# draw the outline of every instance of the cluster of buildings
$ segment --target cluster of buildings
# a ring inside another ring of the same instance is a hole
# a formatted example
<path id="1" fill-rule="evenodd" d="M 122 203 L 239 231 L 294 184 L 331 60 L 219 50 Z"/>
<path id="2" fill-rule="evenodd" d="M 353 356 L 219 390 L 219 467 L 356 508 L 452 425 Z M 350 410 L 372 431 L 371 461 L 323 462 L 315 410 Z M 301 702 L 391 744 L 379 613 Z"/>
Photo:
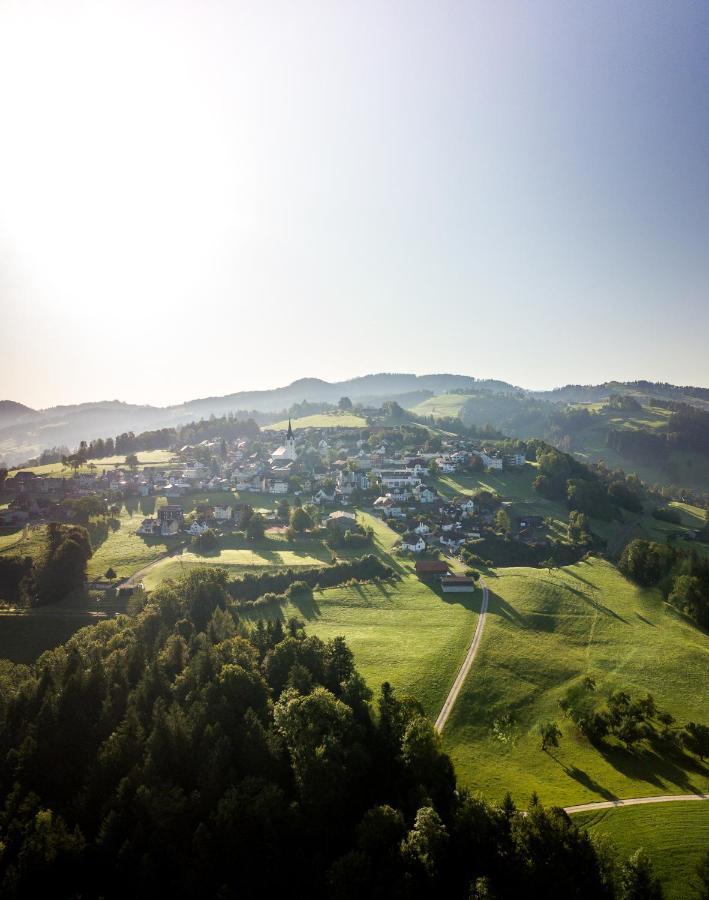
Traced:
<path id="1" fill-rule="evenodd" d="M 153 515 L 144 519 L 137 532 L 145 536 L 168 536 L 184 531 L 197 535 L 215 524 L 224 526 L 233 521 L 237 504 L 231 501 L 230 493 L 248 494 L 296 495 L 319 506 L 345 508 L 353 503 L 367 504 L 402 533 L 402 547 L 416 553 L 432 545 L 453 549 L 478 534 L 487 514 L 475 510 L 474 500 L 463 496 L 443 499 L 436 488 L 436 475 L 524 466 L 526 457 L 520 453 L 504 453 L 462 438 L 434 442 L 435 451 L 422 440 L 405 448 L 400 437 L 385 430 L 367 434 L 353 429 L 302 429 L 296 437 L 290 422 L 285 432 L 262 431 L 257 437 L 227 442 L 217 439 L 178 449 L 174 461 L 159 467 L 120 467 L 64 476 L 39 476 L 29 472 L 10 473 L 2 489 L 10 504 L 0 512 L 0 524 L 22 524 L 31 518 L 60 518 L 61 500 L 95 494 L 113 503 L 128 497 L 164 496 L 168 502 Z M 213 504 L 187 526 L 179 499 L 197 492 L 210 492 Z M 215 503 L 214 493 L 225 492 L 224 503 Z"/>

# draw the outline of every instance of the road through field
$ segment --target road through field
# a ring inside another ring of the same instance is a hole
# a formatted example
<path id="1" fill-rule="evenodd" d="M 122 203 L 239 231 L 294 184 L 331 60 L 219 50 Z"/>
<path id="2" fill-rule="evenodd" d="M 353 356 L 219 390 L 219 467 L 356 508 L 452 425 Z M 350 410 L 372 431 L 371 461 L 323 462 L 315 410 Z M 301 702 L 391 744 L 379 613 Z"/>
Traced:
<path id="1" fill-rule="evenodd" d="M 434 727 L 437 732 L 441 733 L 446 723 L 477 653 L 482 635 L 488 604 L 488 587 L 482 582 L 483 595 L 480 612 L 473 638 L 464 661 L 436 720 Z"/>
<path id="2" fill-rule="evenodd" d="M 621 807 L 641 805 L 655 803 L 661 803 L 690 801 L 709 800 L 709 793 L 696 794 L 665 795 L 594 802 L 565 807 L 565 812 L 571 814 L 585 812 L 590 812 Z"/>

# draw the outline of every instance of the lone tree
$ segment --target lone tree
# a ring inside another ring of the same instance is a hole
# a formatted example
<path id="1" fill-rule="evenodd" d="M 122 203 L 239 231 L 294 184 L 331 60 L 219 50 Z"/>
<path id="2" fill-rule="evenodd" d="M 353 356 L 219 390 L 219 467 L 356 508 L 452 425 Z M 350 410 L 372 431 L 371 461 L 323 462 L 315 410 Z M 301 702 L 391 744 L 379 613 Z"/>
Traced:
<path id="1" fill-rule="evenodd" d="M 686 748 L 698 756 L 703 763 L 705 757 L 709 755 L 709 726 L 693 722 L 689 722 L 686 726 L 682 736 L 682 740 Z"/>
<path id="2" fill-rule="evenodd" d="M 340 398 L 338 404 L 338 408 L 342 411 L 350 411 L 353 407 L 353 403 L 349 397 L 344 396 Z"/>
<path id="3" fill-rule="evenodd" d="M 265 532 L 265 522 L 262 515 L 259 513 L 254 513 L 250 518 L 246 527 L 245 533 L 246 537 L 249 541 L 254 541 L 263 539 Z"/>
<path id="4" fill-rule="evenodd" d="M 541 737 L 541 748 L 544 752 L 550 747 L 558 747 L 560 738 L 562 733 L 556 722 L 550 721 L 539 725 L 539 733 Z"/>
<path id="5" fill-rule="evenodd" d="M 134 453 L 129 453 L 125 458 L 125 464 L 131 469 L 136 469 L 139 463 L 137 455 Z"/>
<path id="6" fill-rule="evenodd" d="M 291 511 L 290 518 L 290 527 L 297 533 L 303 533 L 314 525 L 309 514 L 301 507 L 296 507 Z"/>
<path id="7" fill-rule="evenodd" d="M 112 567 L 108 567 L 110 568 L 104 573 L 104 577 L 111 582 L 117 578 L 117 574 Z"/>
<path id="8" fill-rule="evenodd" d="M 540 568 L 546 568 L 550 576 L 553 571 L 557 566 L 556 560 L 551 555 L 549 558 L 540 562 Z"/>

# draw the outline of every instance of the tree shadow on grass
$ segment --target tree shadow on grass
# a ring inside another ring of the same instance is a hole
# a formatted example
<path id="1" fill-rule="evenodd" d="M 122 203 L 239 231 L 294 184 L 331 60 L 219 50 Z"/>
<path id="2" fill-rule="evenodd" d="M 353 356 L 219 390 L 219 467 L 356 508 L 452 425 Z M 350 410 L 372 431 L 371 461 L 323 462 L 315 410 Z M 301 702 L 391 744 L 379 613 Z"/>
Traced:
<path id="1" fill-rule="evenodd" d="M 321 617 L 321 610 L 319 605 L 313 594 L 310 592 L 296 595 L 290 598 L 290 602 L 296 607 L 301 615 L 308 621 Z"/>
<path id="2" fill-rule="evenodd" d="M 546 750 L 549 757 L 555 761 L 563 770 L 566 775 L 573 779 L 593 793 L 602 797 L 606 800 L 614 800 L 618 799 L 618 795 L 606 788 L 594 779 L 585 771 L 575 766 L 568 766 L 552 753 Z"/>
<path id="3" fill-rule="evenodd" d="M 597 586 L 587 579 L 583 577 L 577 573 L 570 570 L 570 568 L 565 568 L 564 571 L 567 575 L 576 579 L 586 584 L 590 587 L 594 588 Z"/>
<path id="4" fill-rule="evenodd" d="M 524 617 L 510 604 L 498 595 L 489 590 L 488 614 L 492 614 L 497 615 L 506 620 L 521 628 L 526 628 L 528 627 Z"/>
<path id="5" fill-rule="evenodd" d="M 678 786 L 688 793 L 696 793 L 701 789 L 691 781 L 690 771 L 705 778 L 709 773 L 707 767 L 678 749 L 666 745 L 659 737 L 650 743 L 632 750 L 617 744 L 613 746 L 603 741 L 593 742 L 593 746 L 602 755 L 606 762 L 626 777 L 636 780 L 647 781 L 660 789 L 668 783 Z"/>
<path id="6" fill-rule="evenodd" d="M 604 614 L 612 617 L 628 625 L 628 621 L 609 607 L 596 600 L 587 593 L 570 585 L 564 585 L 568 590 L 579 597 L 595 610 Z"/>

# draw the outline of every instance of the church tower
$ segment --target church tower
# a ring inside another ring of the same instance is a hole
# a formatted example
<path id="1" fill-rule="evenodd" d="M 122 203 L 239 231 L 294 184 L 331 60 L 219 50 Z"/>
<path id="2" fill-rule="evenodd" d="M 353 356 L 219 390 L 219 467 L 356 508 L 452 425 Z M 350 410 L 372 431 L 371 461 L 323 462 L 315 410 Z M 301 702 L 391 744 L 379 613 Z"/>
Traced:
<path id="1" fill-rule="evenodd" d="M 285 443 L 285 457 L 291 460 L 296 460 L 295 438 L 294 437 L 290 417 L 289 419 L 288 428 Z"/>

